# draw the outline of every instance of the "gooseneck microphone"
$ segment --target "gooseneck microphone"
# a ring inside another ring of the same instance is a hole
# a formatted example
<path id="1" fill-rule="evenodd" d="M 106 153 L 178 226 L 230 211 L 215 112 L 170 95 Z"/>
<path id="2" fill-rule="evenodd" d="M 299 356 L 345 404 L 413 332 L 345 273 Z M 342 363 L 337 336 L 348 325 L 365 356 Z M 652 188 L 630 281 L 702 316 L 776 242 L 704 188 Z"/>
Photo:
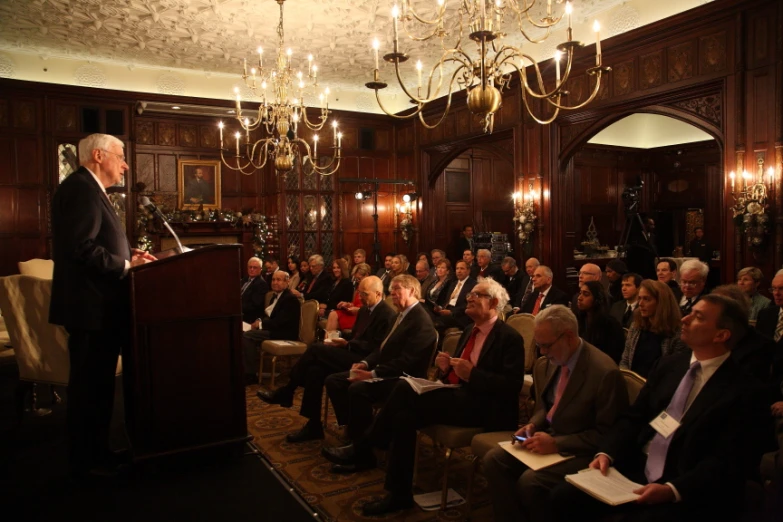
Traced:
<path id="1" fill-rule="evenodd" d="M 170 225 L 164 215 L 150 199 L 146 196 L 143 196 L 139 199 L 139 203 L 148 210 L 160 218 L 164 225 L 174 238 L 178 246 L 179 253 L 183 253 L 191 249 L 185 249 L 181 243 L 179 238 Z"/>

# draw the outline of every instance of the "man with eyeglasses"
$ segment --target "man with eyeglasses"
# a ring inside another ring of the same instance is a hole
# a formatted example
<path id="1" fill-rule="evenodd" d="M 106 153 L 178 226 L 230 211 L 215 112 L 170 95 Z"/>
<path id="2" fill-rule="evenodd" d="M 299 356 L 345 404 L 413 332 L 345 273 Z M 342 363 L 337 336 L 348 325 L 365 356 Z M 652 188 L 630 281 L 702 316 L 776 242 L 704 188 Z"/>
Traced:
<path id="1" fill-rule="evenodd" d="M 376 516 L 413 507 L 412 484 L 417 430 L 433 424 L 443 424 L 470 427 L 481 427 L 486 431 L 512 430 L 517 427 L 519 394 L 523 383 L 524 367 L 524 341 L 519 333 L 499 319 L 498 314 L 508 303 L 508 294 L 499 283 L 493 280 L 484 280 L 468 292 L 466 313 L 474 322 L 462 335 L 453 356 L 441 351 L 435 361 L 441 382 L 459 386 L 455 388 L 442 388 L 418 395 L 406 381 L 398 381 L 369 430 L 353 442 L 353 459 L 346 459 L 345 463 L 371 463 L 372 447 L 390 448 L 385 485 L 387 493 L 382 500 L 363 505 L 363 516 Z"/>
<path id="2" fill-rule="evenodd" d="M 430 287 L 437 279 L 436 277 L 431 274 L 427 261 L 422 260 L 416 262 L 415 268 L 416 278 L 420 281 L 422 296 L 426 295 Z"/>
<path id="3" fill-rule="evenodd" d="M 438 316 L 435 322 L 436 327 L 441 334 L 445 329 L 453 327 L 463 329 L 471 322 L 470 318 L 465 315 L 465 311 L 467 304 L 467 294 L 474 288 L 477 283 L 475 279 L 471 277 L 467 262 L 461 260 L 456 263 L 455 270 L 456 277 L 444 290 L 438 298 L 438 304 L 433 309 L 434 313 Z"/>
<path id="4" fill-rule="evenodd" d="M 502 447 L 497 447 L 486 454 L 483 460 L 483 468 L 494 509 L 494 520 L 512 522 L 531 520 L 547 520 L 550 516 L 549 494 L 551 489 L 564 481 L 564 477 L 587 467 L 598 449 L 601 439 L 628 405 L 628 394 L 624 380 L 617 366 L 609 356 L 579 337 L 577 317 L 565 306 L 556 304 L 542 311 L 536 316 L 534 324 L 534 339 L 543 357 L 536 362 L 533 369 L 534 388 L 536 395 L 535 410 L 528 423 L 516 431 L 515 436 L 525 438 L 521 443 L 526 450 L 543 455 L 559 453 L 574 455 L 574 458 L 537 471 L 530 469 Z"/>
<path id="5" fill-rule="evenodd" d="M 72 478 L 79 480 L 116 474 L 116 457 L 109 449 L 109 428 L 114 400 L 115 373 L 120 349 L 128 344 L 129 335 L 130 297 L 124 280 L 130 268 L 156 260 L 150 254 L 130 247 L 123 225 L 109 199 L 106 189 L 121 183 L 128 168 L 123 151 L 124 143 L 112 135 L 93 134 L 78 142 L 80 168 L 68 176 L 56 191 L 51 204 L 53 276 L 49 317 L 50 323 L 64 326 L 69 335 L 68 344 L 70 367 L 67 407 L 69 465 Z"/>
<path id="6" fill-rule="evenodd" d="M 579 286 L 588 281 L 601 281 L 603 272 L 602 272 L 601 268 L 594 264 L 590 263 L 583 265 L 578 273 L 578 278 Z M 578 315 L 578 308 L 577 303 L 579 292 L 577 292 L 573 297 L 570 304 L 572 312 Z"/>
<path id="7" fill-rule="evenodd" d="M 566 293 L 557 288 L 552 286 L 553 274 L 550 268 L 544 265 L 540 265 L 535 270 L 532 277 L 533 285 L 533 290 L 529 297 L 523 302 L 519 312 L 531 314 L 535 316 L 541 311 L 553 305 L 568 305 L 569 301 Z"/>
<path id="8" fill-rule="evenodd" d="M 681 275 L 680 282 L 680 286 L 682 290 L 682 297 L 679 303 L 682 316 L 684 317 L 688 315 L 695 304 L 700 300 L 702 296 L 707 294 L 705 287 L 709 270 L 708 264 L 695 260 L 687 260 L 681 266 L 680 271 Z"/>
<path id="9" fill-rule="evenodd" d="M 252 324 L 263 315 L 265 306 L 265 298 L 269 288 L 268 283 L 262 275 L 262 260 L 257 257 L 251 257 L 247 263 L 247 277 L 242 280 L 241 285 L 242 317 L 245 323 Z"/>
<path id="10" fill-rule="evenodd" d="M 278 404 L 284 407 L 292 407 L 295 390 L 300 386 L 305 387 L 299 414 L 307 419 L 306 423 L 299 431 L 286 435 L 286 440 L 291 443 L 296 443 L 324 438 L 323 428 L 320 416 L 324 383 L 327 377 L 334 373 L 346 371 L 354 364 L 362 360 L 379 347 L 395 320 L 395 311 L 383 300 L 383 284 L 377 276 L 367 276 L 360 282 L 358 290 L 362 306 L 359 310 L 350 340 L 342 338 L 330 339 L 328 343 L 316 343 L 311 345 L 292 368 L 289 382 L 275 391 L 258 390 L 257 394 L 259 398 L 270 404 Z"/>

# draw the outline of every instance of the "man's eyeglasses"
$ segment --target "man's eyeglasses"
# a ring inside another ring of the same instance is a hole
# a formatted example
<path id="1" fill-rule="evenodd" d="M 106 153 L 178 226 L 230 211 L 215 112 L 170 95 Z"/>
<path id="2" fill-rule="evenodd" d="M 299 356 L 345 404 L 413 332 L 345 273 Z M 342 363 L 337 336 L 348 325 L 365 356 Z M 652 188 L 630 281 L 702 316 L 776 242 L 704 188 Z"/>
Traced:
<path id="1" fill-rule="evenodd" d="M 555 340 L 550 343 L 536 343 L 536 347 L 540 350 L 543 349 L 548 350 L 561 339 L 566 332 L 565 331 L 559 335 Z"/>
<path id="2" fill-rule="evenodd" d="M 698 284 L 702 282 L 699 280 L 695 281 L 691 281 L 681 280 L 680 282 L 680 286 L 694 287 L 698 285 Z"/>
<path id="3" fill-rule="evenodd" d="M 483 298 L 491 299 L 492 295 L 485 293 L 469 292 L 466 296 L 466 298 L 470 299 Z"/>
<path id="4" fill-rule="evenodd" d="M 121 154 L 115 153 L 106 149 L 99 149 L 101 150 L 108 153 L 112 154 L 116 156 L 123 162 L 125 162 L 126 158 L 125 155 Z"/>

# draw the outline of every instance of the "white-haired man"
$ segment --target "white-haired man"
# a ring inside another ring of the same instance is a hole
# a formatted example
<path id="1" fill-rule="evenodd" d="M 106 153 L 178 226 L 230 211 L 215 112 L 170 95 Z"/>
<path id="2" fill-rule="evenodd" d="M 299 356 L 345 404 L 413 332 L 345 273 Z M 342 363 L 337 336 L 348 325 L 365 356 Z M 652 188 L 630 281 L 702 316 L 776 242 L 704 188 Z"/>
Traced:
<path id="1" fill-rule="evenodd" d="M 495 280 L 502 283 L 504 279 L 504 274 L 501 268 L 491 262 L 492 259 L 490 250 L 485 249 L 479 249 L 476 256 L 476 260 L 478 268 L 476 278 L 486 278 L 490 277 Z"/>
<path id="2" fill-rule="evenodd" d="M 680 268 L 680 286 L 682 290 L 682 297 L 679 303 L 682 316 L 684 317 L 688 315 L 693 307 L 702 297 L 708 293 L 705 288 L 709 271 L 709 267 L 706 263 L 695 260 L 688 260 L 683 262 Z"/>
<path id="3" fill-rule="evenodd" d="M 108 436 L 114 398 L 115 373 L 118 355 L 128 339 L 130 304 L 127 287 L 122 280 L 130 268 L 156 259 L 140 250 L 130 248 L 122 223 L 109 200 L 106 189 L 121 182 L 128 168 L 123 151 L 123 142 L 110 135 L 92 134 L 79 142 L 79 158 L 81 167 L 62 182 L 54 195 L 51 208 L 54 269 L 49 321 L 65 327 L 69 334 L 68 342 L 70 365 L 67 408 L 67 417 L 70 470 L 75 479 L 110 472 L 111 463 Z"/>

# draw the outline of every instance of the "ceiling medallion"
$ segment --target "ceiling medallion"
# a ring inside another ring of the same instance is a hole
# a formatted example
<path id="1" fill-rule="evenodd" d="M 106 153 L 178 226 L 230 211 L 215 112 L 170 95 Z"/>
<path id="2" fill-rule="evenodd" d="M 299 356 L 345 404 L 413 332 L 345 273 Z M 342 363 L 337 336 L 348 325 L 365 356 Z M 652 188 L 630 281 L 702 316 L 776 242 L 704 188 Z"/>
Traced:
<path id="1" fill-rule="evenodd" d="M 236 101 L 236 117 L 244 133 L 244 140 L 240 131 L 235 133 L 235 150 L 233 155 L 228 148 L 224 148 L 223 135 L 223 122 L 219 122 L 221 159 L 228 168 L 250 175 L 265 166 L 269 158 L 273 159 L 275 169 L 279 173 L 285 173 L 293 168 L 297 158 L 300 158 L 302 166 L 322 175 L 331 175 L 338 170 L 341 158 L 341 134 L 338 130 L 336 121 L 332 121 L 332 146 L 328 146 L 328 138 L 321 148 L 331 148 L 332 154 L 328 160 L 318 157 L 319 131 L 323 130 L 328 118 L 328 87 L 320 96 L 320 114 L 316 122 L 310 121 L 304 102 L 305 94 L 305 79 L 302 71 L 294 71 L 292 67 L 292 50 L 284 46 L 283 11 L 284 0 L 274 0 L 279 4 L 280 16 L 277 30 L 278 38 L 277 52 L 270 65 L 264 66 L 262 47 L 258 48 L 257 68 L 252 66 L 248 75 L 247 59 L 244 63 L 242 78 L 253 95 L 261 99 L 257 114 L 251 118 L 242 114 L 240 89 L 235 87 Z M 317 67 L 313 62 L 313 56 L 308 55 L 307 77 L 311 87 L 317 88 Z M 312 131 L 312 146 L 298 133 L 302 124 Z M 250 134 L 260 132 L 262 137 L 254 141 Z M 293 93 L 298 89 L 298 96 Z"/>
<path id="2" fill-rule="evenodd" d="M 398 82 L 416 108 L 407 114 L 399 115 L 387 111 L 380 100 L 379 91 L 388 85 L 380 79 L 378 59 L 380 46 L 377 40 L 373 43 L 375 60 L 374 79 L 365 86 L 374 90 L 380 107 L 386 114 L 399 119 L 418 117 L 424 126 L 431 129 L 443 122 L 450 109 L 454 90 L 466 89 L 468 109 L 482 120 L 484 132 L 492 133 L 495 114 L 502 105 L 502 91 L 509 86 L 515 71 L 521 79 L 521 93 L 525 109 L 535 121 L 541 124 L 552 123 L 561 110 L 572 110 L 582 108 L 592 101 L 598 93 L 602 74 L 609 72 L 611 68 L 602 66 L 599 27 L 597 20 L 593 27 L 596 34 L 596 51 L 595 66 L 588 69 L 587 73 L 595 77 L 593 89 L 586 101 L 570 106 L 565 101 L 568 94 L 564 87 L 570 76 L 574 52 L 582 43 L 573 40 L 571 23 L 572 9 L 570 2 L 566 2 L 564 11 L 556 18 L 552 13 L 552 0 L 547 0 L 546 16 L 536 21 L 531 12 L 538 0 L 498 0 L 459 0 L 456 29 L 451 31 L 446 29 L 447 0 L 438 0 L 435 18 L 429 19 L 416 12 L 410 0 L 402 0 L 402 10 L 395 4 L 392 10 L 393 24 L 393 52 L 384 55 L 382 59 L 393 64 Z M 554 85 L 546 86 L 537 62 L 518 47 L 501 43 L 508 34 L 500 29 L 507 23 L 530 43 L 539 44 L 549 37 L 552 29 L 565 15 L 567 23 L 566 40 L 558 45 L 555 53 L 556 75 Z M 411 58 L 400 49 L 398 25 L 401 21 L 404 33 L 413 41 L 426 41 L 436 38 L 441 40 L 442 55 L 432 58 L 433 65 L 423 84 L 422 79 L 422 62 L 417 60 L 418 84 L 416 91 L 410 88 L 401 80 L 400 65 Z M 447 96 L 445 111 L 432 123 L 426 122 L 422 112 L 428 104 L 444 95 Z M 554 110 L 550 117 L 536 116 L 530 100 L 542 100 Z M 477 56 L 473 56 L 462 46 L 465 33 L 476 45 Z M 536 39 L 527 33 L 545 29 L 544 35 Z M 446 39 L 456 37 L 457 43 L 452 47 L 446 44 Z M 534 82 L 528 82 L 528 72 L 533 69 Z M 564 57 L 565 63 L 561 72 L 561 62 Z M 410 28 L 419 31 L 412 35 Z M 447 84 L 444 90 L 444 78 Z"/>

